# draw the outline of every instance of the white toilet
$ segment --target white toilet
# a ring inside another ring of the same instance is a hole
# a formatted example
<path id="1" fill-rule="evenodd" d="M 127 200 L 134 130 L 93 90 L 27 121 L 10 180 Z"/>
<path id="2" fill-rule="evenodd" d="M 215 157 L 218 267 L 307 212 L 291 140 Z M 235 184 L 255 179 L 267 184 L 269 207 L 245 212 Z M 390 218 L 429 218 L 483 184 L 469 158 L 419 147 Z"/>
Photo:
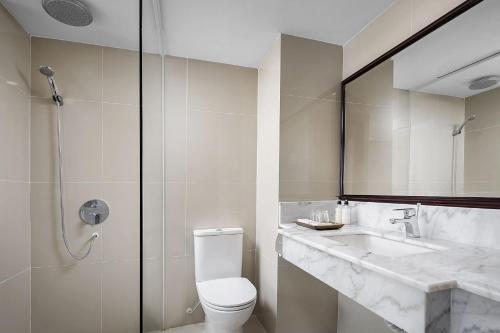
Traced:
<path id="1" fill-rule="evenodd" d="M 248 279 L 241 277 L 242 261 L 243 229 L 239 228 L 223 228 L 221 229 L 205 229 L 193 231 L 194 239 L 195 274 L 198 295 L 206 316 L 205 325 L 205 333 L 242 333 L 245 322 L 250 318 L 256 303 L 257 290 Z"/>

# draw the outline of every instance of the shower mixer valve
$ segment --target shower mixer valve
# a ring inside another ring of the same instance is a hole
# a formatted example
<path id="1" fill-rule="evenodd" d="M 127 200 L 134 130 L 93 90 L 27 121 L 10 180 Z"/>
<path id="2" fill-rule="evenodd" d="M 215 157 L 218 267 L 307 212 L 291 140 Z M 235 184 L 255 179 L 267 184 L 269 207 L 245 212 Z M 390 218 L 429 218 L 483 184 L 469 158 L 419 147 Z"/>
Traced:
<path id="1" fill-rule="evenodd" d="M 97 199 L 93 199 L 86 202 L 81 206 L 80 211 L 80 218 L 86 223 L 90 225 L 97 225 L 103 222 L 109 215 L 109 208 L 107 204 L 102 200 Z"/>

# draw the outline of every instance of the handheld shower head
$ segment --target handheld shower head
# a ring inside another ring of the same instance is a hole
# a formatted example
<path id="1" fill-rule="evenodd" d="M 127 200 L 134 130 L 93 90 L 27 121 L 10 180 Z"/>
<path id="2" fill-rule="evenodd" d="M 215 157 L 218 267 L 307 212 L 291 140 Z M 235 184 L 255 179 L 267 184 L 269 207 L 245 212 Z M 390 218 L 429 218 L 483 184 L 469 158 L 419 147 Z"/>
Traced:
<path id="1" fill-rule="evenodd" d="M 467 123 L 475 119 L 476 117 L 476 115 L 474 114 L 470 116 L 461 124 L 461 125 L 453 130 L 452 135 L 453 136 L 455 136 L 461 134 L 463 129 Z"/>
<path id="2" fill-rule="evenodd" d="M 64 105 L 63 97 L 59 94 L 57 86 L 54 77 L 55 72 L 54 71 L 51 67 L 47 66 L 40 66 L 39 70 L 41 74 L 45 75 L 47 78 L 51 92 L 52 96 L 54 102 L 60 106 Z"/>

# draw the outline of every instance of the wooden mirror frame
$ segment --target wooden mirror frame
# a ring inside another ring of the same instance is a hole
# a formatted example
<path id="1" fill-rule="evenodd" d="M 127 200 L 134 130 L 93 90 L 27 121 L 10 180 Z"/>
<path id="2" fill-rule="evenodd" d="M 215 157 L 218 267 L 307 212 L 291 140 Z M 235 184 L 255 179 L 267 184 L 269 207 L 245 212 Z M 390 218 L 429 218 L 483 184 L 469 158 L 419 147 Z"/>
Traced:
<path id="1" fill-rule="evenodd" d="M 500 198 L 486 197 L 455 197 L 433 196 L 407 196 L 385 195 L 353 195 L 344 193 L 345 132 L 346 104 L 345 99 L 346 85 L 400 52 L 467 11 L 483 1 L 484 0 L 467 0 L 426 27 L 382 55 L 341 82 L 341 138 L 340 161 L 340 182 L 339 197 L 344 200 L 374 202 L 388 203 L 415 204 L 419 203 L 427 205 L 478 208 L 500 209 Z"/>

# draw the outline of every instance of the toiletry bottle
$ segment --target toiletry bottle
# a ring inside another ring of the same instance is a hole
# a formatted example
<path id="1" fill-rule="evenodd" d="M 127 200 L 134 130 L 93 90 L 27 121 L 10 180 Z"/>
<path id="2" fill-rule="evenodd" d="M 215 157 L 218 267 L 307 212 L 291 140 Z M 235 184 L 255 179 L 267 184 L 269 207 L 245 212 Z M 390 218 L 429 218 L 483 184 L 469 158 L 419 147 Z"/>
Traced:
<path id="1" fill-rule="evenodd" d="M 338 199 L 337 204 L 335 211 L 335 222 L 338 223 L 342 223 L 342 203 L 340 199 L 339 201 Z"/>
<path id="2" fill-rule="evenodd" d="M 342 212 L 342 223 L 345 224 L 350 224 L 351 214 L 351 209 L 349 205 L 347 200 L 345 200 L 341 210 Z"/>

